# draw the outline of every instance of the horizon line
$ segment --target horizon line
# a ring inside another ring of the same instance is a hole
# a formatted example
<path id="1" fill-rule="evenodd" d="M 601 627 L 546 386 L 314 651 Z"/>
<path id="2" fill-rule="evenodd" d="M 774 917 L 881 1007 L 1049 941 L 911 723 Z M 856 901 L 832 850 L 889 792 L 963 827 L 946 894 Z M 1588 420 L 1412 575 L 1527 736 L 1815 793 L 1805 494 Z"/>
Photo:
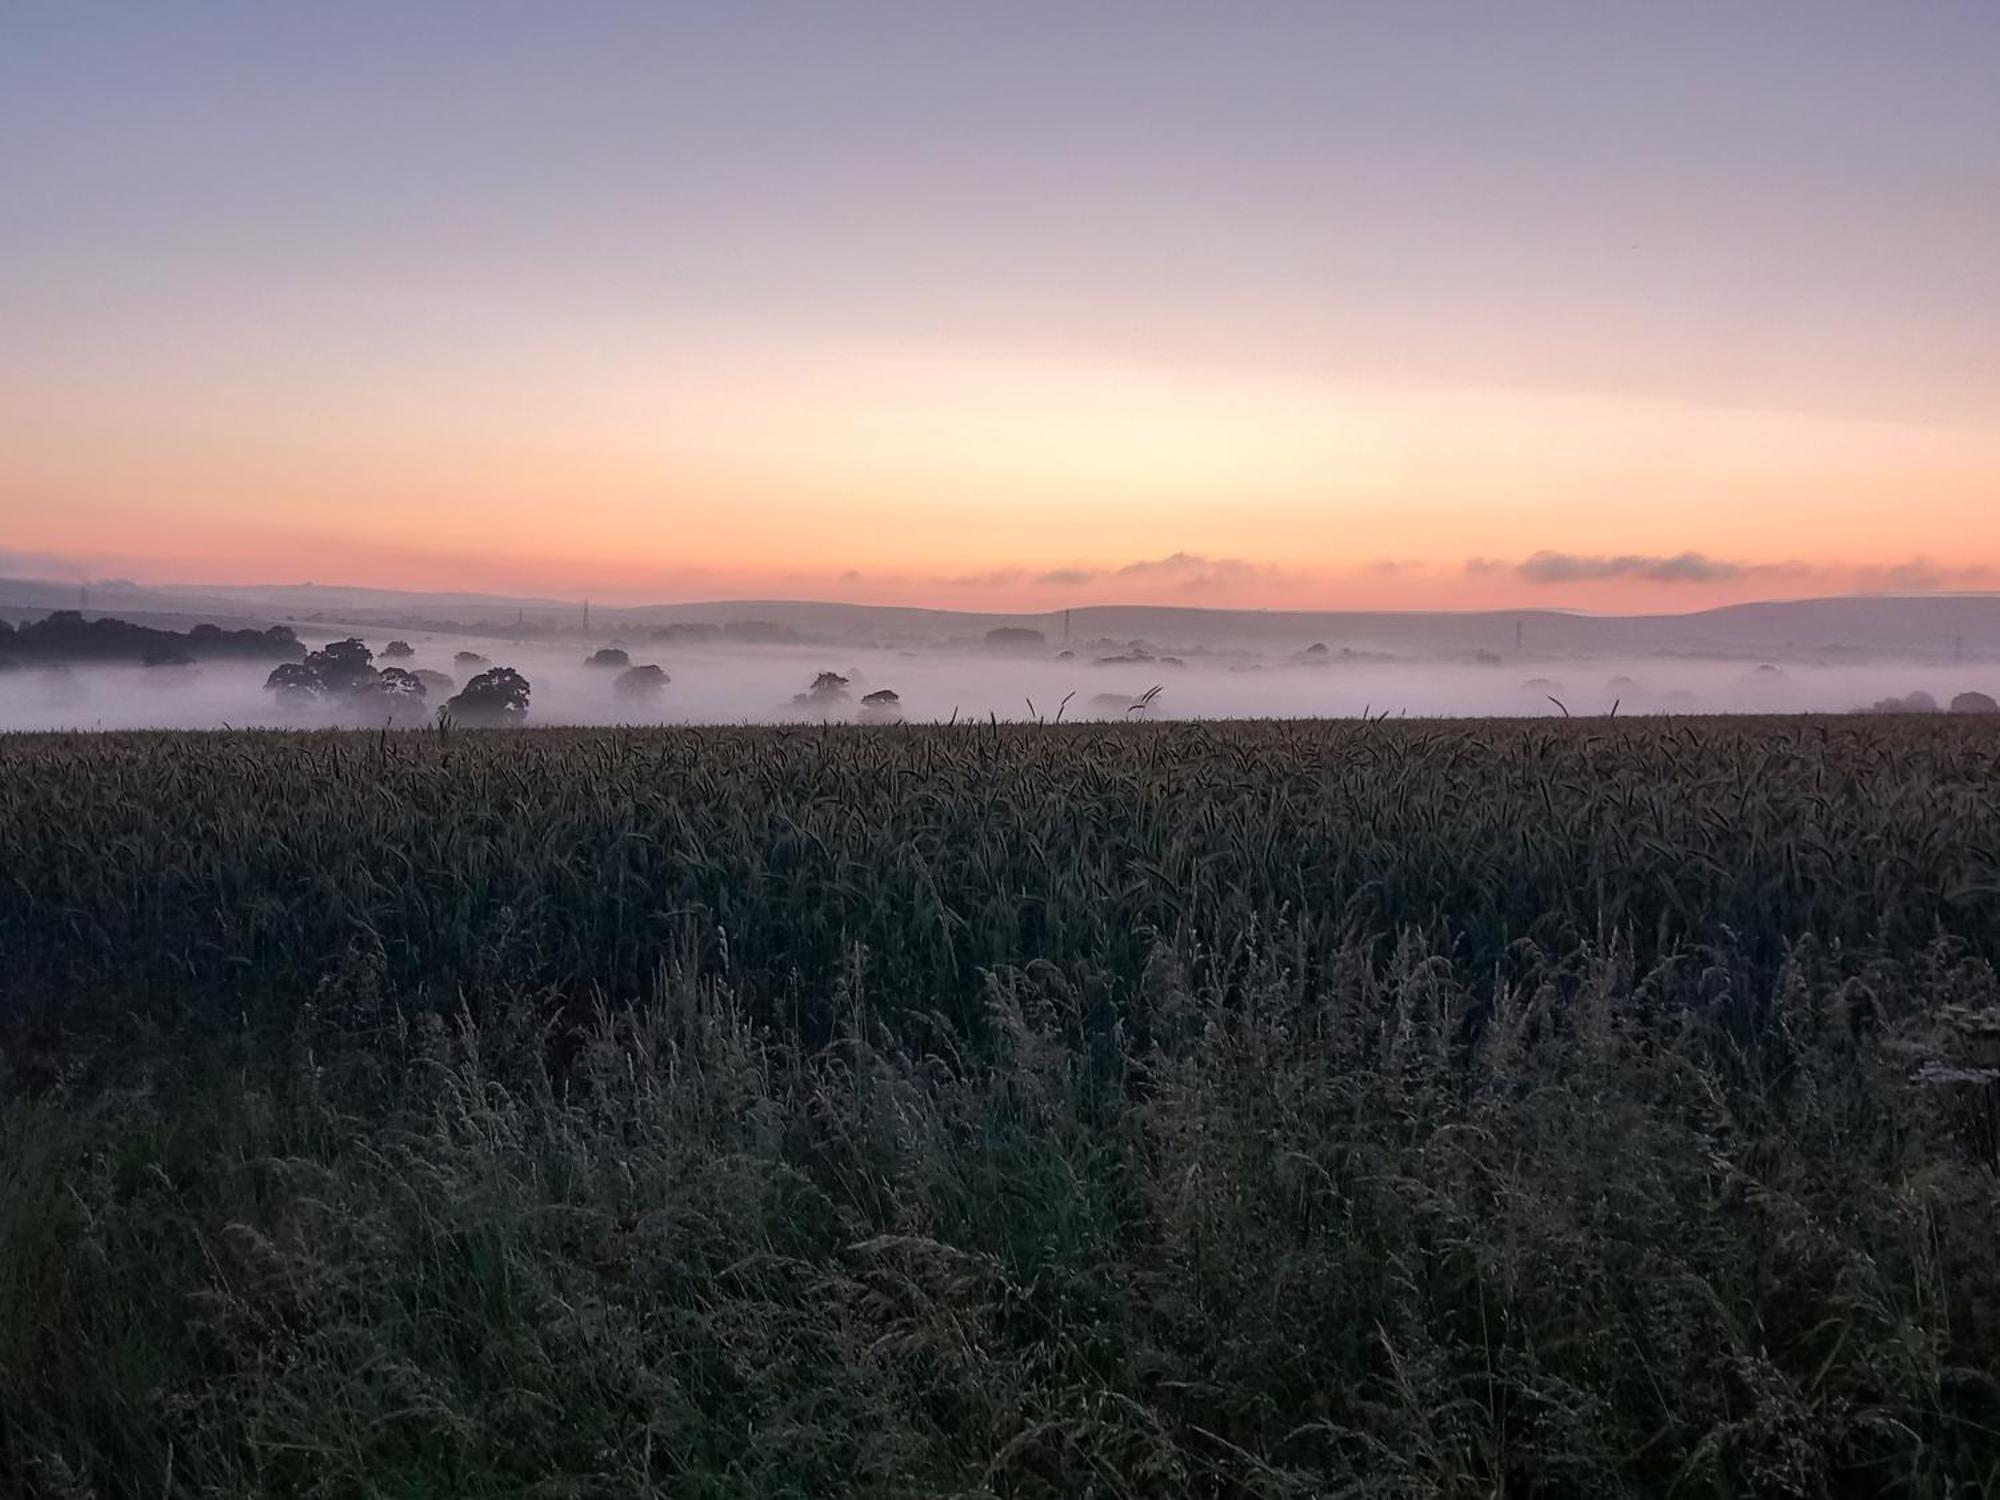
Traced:
<path id="1" fill-rule="evenodd" d="M 752 608 L 757 607 L 817 608 L 977 617 L 1045 618 L 1076 612 L 1135 610 L 1207 615 L 1506 617 L 1536 615 L 1616 620 L 1688 618 L 1763 606 L 1850 602 L 2000 599 L 2000 589 L 1933 590 L 1918 592 L 1873 591 L 1770 597 L 1677 610 L 1607 611 L 1547 604 L 1476 608 L 1217 605 L 1180 602 L 1096 602 L 1036 609 L 970 609 L 948 606 L 784 597 L 729 597 L 620 603 L 534 594 L 507 594 L 473 590 L 396 588 L 361 583 L 277 582 L 253 583 L 141 583 L 129 579 L 69 580 L 22 576 L 0 579 L 0 583 L 30 583 L 48 587 L 96 588 L 175 595 L 245 595 L 260 591 L 323 590 L 329 593 L 369 593 L 410 600 L 433 599 L 580 610 L 586 606 L 609 615 L 664 609 Z"/>

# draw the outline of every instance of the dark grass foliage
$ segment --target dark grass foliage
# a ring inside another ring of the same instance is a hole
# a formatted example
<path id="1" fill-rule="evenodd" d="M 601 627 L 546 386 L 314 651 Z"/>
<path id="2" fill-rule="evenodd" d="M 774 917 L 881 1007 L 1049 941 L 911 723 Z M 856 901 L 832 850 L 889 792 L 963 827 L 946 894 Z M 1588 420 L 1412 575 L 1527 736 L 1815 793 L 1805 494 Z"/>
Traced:
<path id="1" fill-rule="evenodd" d="M 30 736 L 0 742 L 0 1491 L 35 1496 L 1482 1496 L 2000 1495 L 2000 733 L 1971 720 L 1777 720 Z"/>

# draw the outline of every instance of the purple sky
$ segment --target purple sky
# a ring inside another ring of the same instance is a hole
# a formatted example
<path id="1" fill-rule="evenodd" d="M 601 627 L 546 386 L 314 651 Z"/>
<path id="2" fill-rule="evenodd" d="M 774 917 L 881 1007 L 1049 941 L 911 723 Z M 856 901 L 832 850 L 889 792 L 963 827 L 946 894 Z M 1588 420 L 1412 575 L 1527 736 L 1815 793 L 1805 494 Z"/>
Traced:
<path id="1" fill-rule="evenodd" d="M 1859 586 L 1898 567 L 1983 585 L 2000 555 L 2000 5 L 1781 4 L 112 5 L 3 1 L 0 19 L 0 551 L 98 572 L 653 593 L 740 591 L 1044 603 L 1168 585 L 1261 602 L 1565 600 L 1609 605 Z M 1599 562 L 1702 554 L 1714 569 L 1516 567 L 1537 551 Z"/>

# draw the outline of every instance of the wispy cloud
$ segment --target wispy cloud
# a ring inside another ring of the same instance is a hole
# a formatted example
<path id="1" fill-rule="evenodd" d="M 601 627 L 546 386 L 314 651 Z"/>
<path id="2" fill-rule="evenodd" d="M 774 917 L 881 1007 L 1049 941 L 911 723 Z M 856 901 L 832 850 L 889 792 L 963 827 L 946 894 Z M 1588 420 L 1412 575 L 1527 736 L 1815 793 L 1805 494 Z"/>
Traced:
<path id="1" fill-rule="evenodd" d="M 1269 577 L 1277 571 L 1271 565 L 1254 563 L 1236 558 L 1214 558 L 1182 551 L 1161 558 L 1135 561 L 1117 569 L 1117 576 L 1124 578 L 1158 579 L 1173 582 L 1177 587 L 1199 589 Z"/>
<path id="2" fill-rule="evenodd" d="M 1993 568 L 1982 565 L 1944 566 L 1920 557 L 1898 564 L 1863 567 L 1855 570 L 1853 584 L 1859 592 L 1901 594 L 1991 588 L 2000 577 Z"/>
<path id="3" fill-rule="evenodd" d="M 1625 580 L 1671 586 L 1705 586 L 1784 581 L 1809 584 L 1838 592 L 1911 593 L 1992 586 L 1996 571 L 1983 565 L 1943 567 L 1921 557 L 1897 564 L 1809 564 L 1795 560 L 1763 561 L 1718 558 L 1693 550 L 1672 554 L 1580 554 L 1545 549 L 1513 562 L 1483 557 L 1467 559 L 1464 573 L 1475 577 L 1511 576 L 1533 584 L 1555 586 Z"/>
<path id="4" fill-rule="evenodd" d="M 1695 550 L 1669 555 L 1622 554 L 1616 555 L 1583 555 L 1543 549 L 1511 567 L 1514 574 L 1531 582 L 1552 584 L 1627 579 L 1666 584 L 1719 584 L 1761 577 L 1797 576 L 1810 571 L 1793 562 L 1766 563 L 1736 561 L 1711 557 Z M 1475 559 L 1480 571 L 1492 571 L 1482 559 Z"/>
<path id="5" fill-rule="evenodd" d="M 1218 589 L 1257 583 L 1282 576 L 1275 566 L 1232 557 L 1215 557 L 1182 551 L 1155 558 L 1145 558 L 1114 566 L 1067 565 L 1037 570 L 1011 564 L 977 572 L 937 577 L 934 581 L 957 589 L 999 589 L 1025 585 L 1048 587 L 1081 587 L 1095 584 L 1150 583 L 1188 591 Z"/>
<path id="6" fill-rule="evenodd" d="M 1028 576 L 1025 569 L 1018 567 L 1003 567 L 978 573 L 953 576 L 944 581 L 955 587 L 976 588 L 1007 587 L 1021 582 Z"/>
<path id="7" fill-rule="evenodd" d="M 1280 578 L 1282 572 L 1276 566 L 1232 557 L 1213 557 L 1203 554 L 1179 551 L 1157 558 L 1140 559 L 1115 567 L 1062 567 L 1045 571 L 1034 576 L 1035 583 L 1051 586 L 1080 586 L 1100 582 L 1135 581 L 1162 584 L 1184 592 L 1217 591 Z"/>

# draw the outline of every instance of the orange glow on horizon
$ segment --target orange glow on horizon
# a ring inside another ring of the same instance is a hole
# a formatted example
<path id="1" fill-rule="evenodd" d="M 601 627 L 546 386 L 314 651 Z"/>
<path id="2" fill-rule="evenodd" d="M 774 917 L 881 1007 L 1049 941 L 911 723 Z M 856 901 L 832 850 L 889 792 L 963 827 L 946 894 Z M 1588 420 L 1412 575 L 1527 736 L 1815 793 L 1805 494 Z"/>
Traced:
<path id="1" fill-rule="evenodd" d="M 634 600 L 805 596 L 972 609 L 1037 609 L 1109 601 L 1272 607 L 1461 608 L 1543 606 L 1665 612 L 1736 600 L 1898 586 L 1987 587 L 2000 549 L 2000 435 L 1970 428 L 1544 391 L 1446 389 L 859 346 L 772 350 L 705 362 L 702 380 L 662 373 L 638 351 L 550 374 L 524 361 L 467 383 L 460 372 L 390 374 L 343 399 L 308 368 L 217 402 L 203 382 L 173 396 L 152 385 L 5 390 L 10 488 L 25 497 L 0 547 L 74 558 L 81 570 L 183 582 L 302 581 Z M 1651 576 L 1603 559 L 1668 559 L 1694 550 L 1712 566 Z M 1514 567 L 1541 550 L 1588 560 L 1560 578 Z"/>
<path id="2" fill-rule="evenodd" d="M 841 7 L 585 4 L 560 7 L 34 7 L 0 25 L 0 112 L 32 149 L 1 153 L 0 571 L 190 583 L 302 581 L 630 600 L 788 596 L 1010 611 L 1116 600 L 1264 607 L 1688 609 L 1759 597 L 2000 586 L 2000 220 L 1993 208 L 2000 8 L 1853 8 L 1834 26 L 1808 8 L 1520 7 L 1490 25 L 1413 6 L 1283 5 L 1252 25 L 1229 7 L 891 7 L 864 24 Z"/>

